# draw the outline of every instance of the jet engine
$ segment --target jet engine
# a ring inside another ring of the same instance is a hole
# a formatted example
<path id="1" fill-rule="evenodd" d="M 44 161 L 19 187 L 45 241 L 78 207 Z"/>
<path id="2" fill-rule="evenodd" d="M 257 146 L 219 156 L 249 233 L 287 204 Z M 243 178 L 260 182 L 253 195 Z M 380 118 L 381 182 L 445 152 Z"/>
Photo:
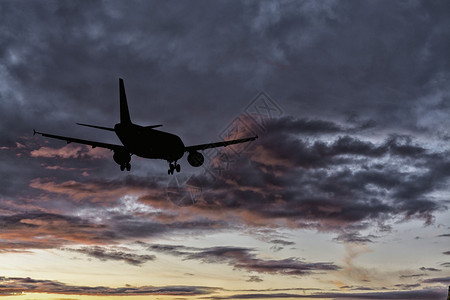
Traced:
<path id="1" fill-rule="evenodd" d="M 188 161 L 190 165 L 194 167 L 198 167 L 202 165 L 204 161 L 204 156 L 200 153 L 196 151 L 192 152 L 190 152 L 187 158 Z"/>
<path id="2" fill-rule="evenodd" d="M 116 163 L 119 164 L 122 171 L 126 168 L 129 172 L 130 168 L 131 155 L 128 152 L 121 150 L 115 150 L 114 153 L 113 158 Z"/>

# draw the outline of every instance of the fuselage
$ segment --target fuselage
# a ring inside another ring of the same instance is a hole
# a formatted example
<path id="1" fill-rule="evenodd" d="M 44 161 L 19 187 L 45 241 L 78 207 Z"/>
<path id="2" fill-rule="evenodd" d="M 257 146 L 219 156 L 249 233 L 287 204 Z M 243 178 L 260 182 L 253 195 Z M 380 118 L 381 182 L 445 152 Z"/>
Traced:
<path id="1" fill-rule="evenodd" d="M 141 157 L 155 159 L 163 159 L 172 162 L 177 160 L 183 157 L 185 150 L 185 146 L 182 141 L 177 135 L 134 124 L 125 124 L 119 123 L 114 126 L 115 133 L 130 153 Z"/>

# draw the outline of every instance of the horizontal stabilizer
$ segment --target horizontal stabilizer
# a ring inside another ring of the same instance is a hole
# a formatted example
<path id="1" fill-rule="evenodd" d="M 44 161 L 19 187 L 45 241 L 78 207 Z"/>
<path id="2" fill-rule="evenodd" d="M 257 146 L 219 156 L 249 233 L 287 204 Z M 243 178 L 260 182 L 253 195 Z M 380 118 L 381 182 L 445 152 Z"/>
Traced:
<path id="1" fill-rule="evenodd" d="M 115 131 L 114 128 L 102 127 L 103 126 L 89 125 L 90 124 L 75 123 L 78 125 L 89 127 L 105 130 L 112 131 L 114 132 Z"/>
<path id="2" fill-rule="evenodd" d="M 158 124 L 160 125 L 156 125 L 146 126 L 145 128 L 151 129 L 163 126 L 162 124 Z"/>

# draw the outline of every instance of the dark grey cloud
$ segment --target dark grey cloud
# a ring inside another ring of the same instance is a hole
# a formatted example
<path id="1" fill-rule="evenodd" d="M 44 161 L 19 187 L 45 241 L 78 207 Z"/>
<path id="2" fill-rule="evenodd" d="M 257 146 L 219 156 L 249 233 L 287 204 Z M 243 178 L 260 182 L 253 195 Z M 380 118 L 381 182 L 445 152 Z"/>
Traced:
<path id="1" fill-rule="evenodd" d="M 262 279 L 258 276 L 250 276 L 250 278 L 245 281 L 250 282 L 261 282 L 264 280 Z"/>
<path id="2" fill-rule="evenodd" d="M 91 136 L 117 142 L 113 136 L 72 126 L 75 121 L 94 122 L 105 126 L 117 120 L 117 76 L 123 76 L 127 79 L 131 110 L 136 121 L 148 120 L 166 124 L 186 138 L 187 143 L 204 142 L 204 138 L 213 138 L 244 108 L 243 99 L 250 99 L 262 87 L 274 95 L 285 116 L 266 125 L 267 134 L 259 142 L 263 151 L 255 162 L 257 170 L 230 170 L 227 177 L 246 178 L 254 188 L 269 185 L 285 190 L 273 196 L 238 190 L 227 196 L 219 190 L 212 195 L 204 194 L 209 207 L 248 209 L 263 218 L 299 219 L 300 225 L 326 228 L 322 220 L 351 224 L 383 219 L 390 213 L 410 217 L 420 217 L 432 223 L 434 212 L 443 206 L 425 194 L 441 187 L 448 175 L 445 153 L 435 154 L 411 135 L 432 127 L 434 120 L 441 120 L 448 89 L 433 74 L 446 78 L 447 44 L 441 37 L 447 32 L 447 20 L 440 12 L 447 5 L 440 2 L 436 5 L 381 2 L 366 5 L 353 3 L 338 5 L 330 2 L 317 6 L 306 3 L 246 2 L 231 5 L 227 2 L 166 5 L 151 2 L 140 4 L 138 13 L 135 5 L 125 6 L 119 2 L 96 2 L 72 4 L 49 2 L 45 5 L 26 5 L 2 1 L 4 43 L 0 47 L 6 59 L 5 84 L 2 92 L 4 112 L 15 112 L 1 118 L 5 134 L 3 145 L 9 147 L 38 123 L 41 128 L 87 137 Z M 50 157 L 32 159 L 26 178 L 45 177 L 73 178 L 75 174 L 62 170 L 78 167 L 77 181 L 82 181 L 82 170 L 93 164 L 99 168 L 87 171 L 98 177 L 106 177 L 108 182 L 126 187 L 133 183 L 121 184 L 119 177 L 111 179 L 115 165 L 111 160 L 77 161 L 62 166 Z M 419 174 L 403 174 L 399 169 L 400 164 L 429 170 Z M 16 177 L 24 176 L 26 161 L 9 154 L 12 162 L 19 161 L 20 170 L 14 170 Z M 131 221 L 121 228 L 130 232 L 142 228 L 142 223 Z M 387 132 L 383 142 L 368 139 L 378 131 Z M 5 183 L 5 191 L 12 194 L 23 185 Z M 435 91 L 438 95 L 431 106 L 427 100 Z M 44 171 L 40 163 L 61 169 Z M 273 207 L 277 196 L 284 200 L 281 206 Z M 42 145 L 34 144 L 30 151 L 39 150 L 45 142 L 42 138 Z M 156 172 L 152 171 L 141 178 L 153 178 Z M 254 210 L 261 198 L 266 205 Z M 13 169 L 8 162 L 3 162 L 5 170 Z M 380 22 L 368 17 L 380 14 Z M 212 188 L 230 189 L 217 183 Z M 285 176 L 275 176 L 273 172 L 283 172 Z M 335 201 L 346 197 L 352 201 Z M 26 25 L 18 20 L 28 20 Z"/>
<path id="3" fill-rule="evenodd" d="M 153 1 L 125 6 L 119 1 L 69 4 L 52 1 L 43 5 L 36 3 L 29 5 L 7 1 L 2 3 L 2 44 L 0 50 L 5 60 L 8 88 L 3 90 L 5 110 L 14 114 L 2 114 L 3 124 L 11 124 L 18 119 L 22 124 L 13 132 L 23 134 L 30 125 L 41 119 L 40 126 L 68 129 L 67 119 L 75 121 L 79 115 L 105 123 L 117 116 L 117 108 L 110 99 L 117 99 L 116 77 L 123 76 L 129 79 L 136 105 L 133 111 L 139 121 L 144 119 L 173 124 L 194 139 L 217 133 L 241 108 L 242 99 L 251 99 L 257 90 L 264 88 L 283 102 L 290 114 L 304 116 L 342 114 L 372 120 L 377 124 L 432 129 L 433 122 L 444 118 L 438 111 L 446 108 L 444 99 L 449 95 L 444 81 L 448 73 L 448 42 L 444 37 L 448 32 L 448 20 L 442 14 L 447 5 L 444 1 L 434 5 L 423 3 L 392 3 L 384 0 L 373 4 L 348 3 L 342 6 L 331 2 L 318 6 L 307 3 L 259 1 L 232 3 L 221 1 L 213 5 L 204 0 L 191 5 L 175 2 L 162 5 Z M 204 117 L 207 112 L 215 116 L 214 122 L 206 120 L 202 130 L 198 130 L 198 123 L 181 116 L 192 115 Z M 307 120 L 304 125 L 335 132 L 342 128 Z M 4 139 L 11 143 L 13 135 L 7 134 Z M 435 94 L 436 101 L 426 101 Z M 184 110 L 171 109 L 180 105 Z M 287 68 L 277 68 L 278 63 Z M 82 129 L 72 129 L 79 133 Z"/>
<path id="4" fill-rule="evenodd" d="M 424 283 L 440 283 L 440 284 L 448 286 L 448 284 L 450 281 L 450 276 L 446 277 L 439 277 L 431 278 L 421 281 Z"/>
<path id="5" fill-rule="evenodd" d="M 278 239 L 274 239 L 276 240 L 271 240 L 270 243 L 279 245 L 286 246 L 295 245 L 295 243 L 294 242 Z"/>
<path id="6" fill-rule="evenodd" d="M 348 131 L 340 125 L 331 121 L 312 119 L 297 119 L 292 116 L 286 116 L 272 120 L 267 124 L 267 130 L 287 133 L 304 134 L 330 134 L 343 133 Z"/>
<path id="7" fill-rule="evenodd" d="M 401 278 L 416 278 L 426 276 L 428 275 L 426 273 L 422 273 L 420 274 L 416 274 L 404 275 L 398 276 Z"/>
<path id="8" fill-rule="evenodd" d="M 189 296 L 195 296 L 212 294 L 214 292 L 219 289 L 216 288 L 200 286 L 163 286 L 159 287 L 149 286 L 136 287 L 130 286 L 116 288 L 101 286 L 92 287 L 88 286 L 72 286 L 58 281 L 33 279 L 28 277 L 27 278 L 15 277 L 2 277 L 0 279 L 3 289 L 1 294 L 7 296 L 15 295 L 25 293 L 40 293 L 65 295 L 69 294 L 76 295 L 105 296 L 121 296 L 144 295 Z"/>
<path id="9" fill-rule="evenodd" d="M 387 299 L 438 299 L 446 296 L 446 289 L 421 289 L 423 290 L 403 291 L 380 292 L 360 293 L 332 293 L 334 292 L 326 293 L 318 293 L 310 295 L 287 293 L 264 293 L 242 294 L 237 294 L 227 297 L 217 297 L 213 296 L 208 299 L 283 299 L 287 298 L 291 299 L 302 298 L 335 299 Z"/>
<path id="10" fill-rule="evenodd" d="M 300 227 L 315 227 L 320 226 L 321 230 L 332 230 L 331 224 L 337 228 L 346 229 L 341 226 L 357 226 L 358 230 L 375 220 L 383 229 L 389 229 L 383 225 L 390 215 L 406 219 L 421 218 L 428 224 L 433 223 L 433 214 L 440 209 L 446 209 L 444 204 L 427 195 L 434 190 L 444 187 L 449 174 L 447 170 L 448 162 L 446 153 L 435 153 L 410 136 L 400 135 L 389 135 L 380 142 L 365 141 L 358 133 L 331 138 L 318 133 L 313 142 L 299 132 L 291 131 L 287 134 L 272 128 L 253 146 L 251 152 L 243 153 L 231 163 L 223 166 L 222 171 L 209 182 L 207 176 L 198 178 L 202 185 L 204 202 L 197 205 L 198 209 L 213 210 L 218 208 L 230 210 L 245 210 L 253 215 L 252 222 L 260 219 L 262 223 L 276 219 L 295 220 Z M 355 241 L 359 234 L 347 229 L 347 240 Z M 296 119 L 289 119 L 282 122 L 296 124 Z M 365 243 L 371 241 L 375 236 L 364 238 Z M 359 237 L 359 242 L 363 242 L 363 237 Z M 213 171 L 217 166 L 211 165 Z M 343 233 L 339 238 L 344 239 Z"/>
<path id="11" fill-rule="evenodd" d="M 336 237 L 335 240 L 340 242 L 349 243 L 355 243 L 359 244 L 372 243 L 374 239 L 378 237 L 373 235 L 363 236 L 360 234 L 356 232 L 351 232 L 353 233 L 343 233 Z"/>
<path id="12" fill-rule="evenodd" d="M 277 260 L 260 259 L 257 256 L 254 249 L 237 247 L 222 247 L 200 248 L 186 247 L 178 245 L 166 245 L 152 244 L 148 245 L 140 243 L 149 250 L 176 256 L 181 257 L 187 260 L 198 260 L 202 262 L 211 264 L 218 263 L 227 264 L 232 266 L 236 269 L 242 269 L 252 272 L 285 275 L 303 276 L 323 271 L 334 271 L 339 269 L 340 267 L 330 262 L 310 263 L 297 258 L 289 258 Z"/>
<path id="13" fill-rule="evenodd" d="M 431 198 L 426 194 L 442 187 L 448 175 L 448 162 L 444 153 L 432 152 L 410 136 L 390 135 L 380 141 L 368 141 L 360 137 L 359 132 L 331 137 L 325 132 L 318 131 L 313 142 L 294 130 L 298 127 L 298 119 L 292 118 L 282 120 L 285 127 L 290 125 L 292 130 L 287 133 L 273 129 L 267 130 L 264 137 L 241 154 L 234 154 L 235 161 L 213 178 L 208 177 L 208 172 L 194 176 L 202 189 L 201 201 L 179 212 L 167 198 L 167 176 L 129 175 L 125 177 L 100 177 L 96 178 L 79 176 L 78 180 L 69 179 L 65 181 L 46 178 L 36 178 L 30 181 L 30 186 L 44 192 L 45 204 L 44 209 L 50 209 L 52 205 L 59 205 L 64 216 L 64 209 L 110 207 L 120 205 L 120 197 L 133 193 L 142 195 L 137 201 L 164 210 L 158 213 L 144 213 L 111 211 L 105 212 L 103 225 L 111 232 L 109 236 L 115 239 L 142 238 L 170 233 L 215 231 L 239 225 L 235 220 L 255 226 L 265 226 L 269 223 L 283 220 L 298 227 L 315 228 L 322 230 L 338 231 L 337 240 L 351 242 L 372 242 L 375 235 L 361 236 L 358 231 L 369 227 L 374 221 L 384 230 L 384 223 L 391 215 L 405 219 L 422 218 L 428 223 L 432 222 L 434 212 L 446 206 Z M 230 222 L 214 212 L 218 209 L 233 214 L 240 212 L 248 213 L 245 218 L 239 217 Z M 337 128 L 346 127 L 335 122 L 316 119 L 315 123 Z M 215 172 L 214 168 L 206 166 L 205 170 Z M 275 251 L 281 250 L 283 245 L 279 244 Z M 401 169 L 406 167 L 410 169 L 406 172 Z M 278 123 L 274 119 L 269 125 Z M 196 213 L 188 216 L 191 210 Z"/>
<path id="14" fill-rule="evenodd" d="M 418 283 L 416 284 L 396 284 L 395 287 L 396 287 L 403 290 L 409 290 L 417 288 L 421 286 L 422 285 Z"/>
<path id="15" fill-rule="evenodd" d="M 126 263 L 131 265 L 140 266 L 148 261 L 153 261 L 156 257 L 153 255 L 143 255 L 127 252 L 121 250 L 115 249 L 109 249 L 104 247 L 94 246 L 92 247 L 85 247 L 78 249 L 71 249 L 67 248 L 63 250 L 65 250 L 84 254 L 90 257 L 98 259 L 102 261 L 107 261 L 111 260 L 122 261 Z"/>
<path id="16" fill-rule="evenodd" d="M 276 240 L 271 240 L 268 242 L 274 245 L 270 247 L 270 249 L 276 252 L 281 250 L 284 249 L 285 246 L 292 246 L 296 244 L 293 242 L 280 239 L 274 239 Z"/>
<path id="17" fill-rule="evenodd" d="M 442 270 L 434 268 L 426 267 L 421 267 L 420 270 L 423 271 L 437 272 L 441 272 Z"/>

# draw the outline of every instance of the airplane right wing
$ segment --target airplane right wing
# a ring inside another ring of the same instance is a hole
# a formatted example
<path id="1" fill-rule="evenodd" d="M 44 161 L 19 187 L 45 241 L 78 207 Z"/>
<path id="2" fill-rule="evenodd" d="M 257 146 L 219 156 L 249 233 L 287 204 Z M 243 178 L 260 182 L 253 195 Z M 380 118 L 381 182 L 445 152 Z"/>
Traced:
<path id="1" fill-rule="evenodd" d="M 259 136 L 254 136 L 254 137 L 239 139 L 226 141 L 211 143 L 207 144 L 203 144 L 185 147 L 185 152 L 191 152 L 200 150 L 205 150 L 210 148 L 223 147 L 227 147 L 225 146 L 241 143 L 243 143 L 256 140 Z"/>
<path id="2" fill-rule="evenodd" d="M 121 145 L 117 145 L 113 144 L 99 142 L 80 139 L 75 138 L 56 135 L 45 133 L 39 132 L 34 130 L 34 134 L 32 135 L 38 134 L 43 135 L 41 136 L 57 139 L 66 141 L 68 144 L 73 142 L 76 143 L 88 145 L 92 147 L 93 148 L 97 147 L 109 149 L 114 151 L 119 150 L 123 150 L 127 151 L 125 147 Z"/>

